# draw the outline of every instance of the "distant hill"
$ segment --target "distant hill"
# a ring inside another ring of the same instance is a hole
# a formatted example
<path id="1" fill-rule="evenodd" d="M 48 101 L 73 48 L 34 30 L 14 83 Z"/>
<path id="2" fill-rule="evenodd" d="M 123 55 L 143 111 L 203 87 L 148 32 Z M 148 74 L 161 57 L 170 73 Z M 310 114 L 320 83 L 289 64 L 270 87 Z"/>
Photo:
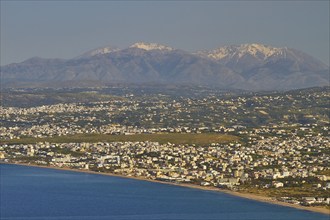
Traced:
<path id="1" fill-rule="evenodd" d="M 70 60 L 58 59 L 46 59 L 35 57 L 20 63 L 9 64 L 1 67 L 2 83 L 3 87 L 68 87 L 77 86 L 84 87 L 97 86 L 118 83 L 135 83 L 140 84 L 151 83 L 214 86 L 224 89 L 269 90 L 285 90 L 329 85 L 329 67 L 320 61 L 298 50 L 286 48 L 277 48 L 260 44 L 247 44 L 222 47 L 214 50 L 191 53 L 155 43 L 145 43 L 141 42 L 124 49 L 119 49 L 115 47 L 103 47 L 87 52 Z"/>

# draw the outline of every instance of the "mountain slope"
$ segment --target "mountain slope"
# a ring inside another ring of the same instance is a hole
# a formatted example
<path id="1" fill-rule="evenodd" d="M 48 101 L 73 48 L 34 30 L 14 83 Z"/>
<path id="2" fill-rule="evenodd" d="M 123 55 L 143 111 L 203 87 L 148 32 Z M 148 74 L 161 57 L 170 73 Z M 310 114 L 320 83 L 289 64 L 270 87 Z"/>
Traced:
<path id="1" fill-rule="evenodd" d="M 263 90 L 276 89 L 285 89 L 304 88 L 316 86 L 323 86 L 329 84 L 329 67 L 323 63 L 308 55 L 300 51 L 284 47 L 285 48 L 277 48 L 259 44 L 245 44 L 222 47 L 214 50 L 197 52 L 196 54 L 202 57 L 206 57 L 226 66 L 227 67 L 240 74 L 246 80 L 242 83 L 238 83 L 236 86 L 243 89 L 248 89 L 255 88 Z"/>
<path id="2" fill-rule="evenodd" d="M 225 88 L 256 90 L 290 89 L 329 85 L 329 67 L 310 56 L 297 50 L 285 48 L 276 48 L 259 44 L 248 44 L 224 47 L 209 51 L 201 51 L 194 54 L 159 44 L 139 42 L 125 49 L 110 47 L 97 48 L 73 59 L 68 60 L 33 58 L 17 64 L 11 64 L 1 67 L 2 83 L 5 87 L 20 86 L 87 86 L 102 85 L 112 83 L 151 83 L 209 85 Z"/>

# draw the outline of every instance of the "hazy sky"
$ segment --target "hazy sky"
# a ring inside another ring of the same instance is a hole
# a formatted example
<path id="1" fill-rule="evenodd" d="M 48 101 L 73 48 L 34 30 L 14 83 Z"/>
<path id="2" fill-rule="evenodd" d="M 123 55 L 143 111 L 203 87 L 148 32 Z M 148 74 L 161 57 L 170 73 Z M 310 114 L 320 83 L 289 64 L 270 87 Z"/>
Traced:
<path id="1" fill-rule="evenodd" d="M 36 56 L 47 58 L 71 58 L 94 48 L 106 45 L 111 45 L 124 48 L 138 41 L 155 42 L 163 44 L 188 51 L 193 51 L 215 48 L 226 45 L 248 43 L 261 43 L 279 47 L 285 46 L 301 50 L 329 64 L 329 1 L 284 1 L 162 1 L 67 1 L 63 0 L 51 1 L 22 1 L 1 0 L 1 6 L 1 65 L 21 61 Z"/>

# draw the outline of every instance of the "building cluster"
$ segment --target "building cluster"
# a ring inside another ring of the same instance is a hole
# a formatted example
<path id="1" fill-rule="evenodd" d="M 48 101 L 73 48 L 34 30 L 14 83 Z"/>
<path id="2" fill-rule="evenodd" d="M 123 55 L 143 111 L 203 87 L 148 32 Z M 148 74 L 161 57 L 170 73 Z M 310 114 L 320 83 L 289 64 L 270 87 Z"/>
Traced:
<path id="1" fill-rule="evenodd" d="M 247 144 L 236 142 L 225 144 L 212 143 L 207 146 L 164 144 L 156 142 L 118 142 L 78 143 L 49 143 L 0 145 L 0 157 L 8 162 L 17 162 L 32 163 L 57 167 L 64 167 L 114 173 L 122 175 L 145 178 L 163 181 L 192 183 L 204 186 L 213 186 L 222 188 L 237 189 L 242 186 L 246 186 L 262 188 L 275 188 L 312 183 L 314 188 L 328 194 L 330 187 L 330 176 L 324 175 L 329 169 L 330 156 L 328 152 L 330 148 L 330 138 L 322 136 L 308 136 L 300 137 L 293 134 L 286 133 L 282 138 L 273 136 L 251 139 Z M 306 204 L 301 197 L 299 202 Z"/>
<path id="2" fill-rule="evenodd" d="M 181 97 L 158 94 L 150 95 L 125 95 L 106 101 L 83 103 L 66 103 L 25 108 L 0 106 L 0 159 L 6 162 L 19 162 L 113 173 L 162 181 L 181 182 L 237 190 L 248 188 L 267 190 L 289 187 L 308 187 L 315 193 L 315 197 L 298 196 L 294 197 L 279 197 L 283 201 L 307 205 L 316 204 L 329 204 L 330 178 L 330 149 L 328 105 L 329 93 L 325 91 L 312 90 L 308 92 L 297 92 L 236 95 L 219 95 L 211 94 L 201 97 Z M 215 133 L 237 135 L 241 140 L 228 143 L 211 143 L 205 146 L 196 145 L 150 142 L 109 142 L 101 141 L 97 143 L 49 143 L 44 139 L 38 143 L 38 138 L 42 138 L 91 134 L 124 135 L 149 134 L 154 133 Z M 35 143 L 33 144 L 17 144 L 22 143 Z"/>
<path id="3" fill-rule="evenodd" d="M 234 133 L 245 128 L 258 128 L 265 126 L 301 124 L 299 125 L 311 124 L 326 125 L 329 120 L 327 109 L 329 96 L 328 92 L 318 92 L 298 93 L 252 94 L 237 96 L 211 95 L 201 98 L 179 97 L 171 97 L 159 94 L 144 96 L 127 95 L 106 101 L 83 103 L 65 103 L 50 105 L 44 105 L 26 108 L 18 107 L 6 107 L 0 106 L 0 140 L 26 137 L 32 137 L 36 138 L 69 135 L 92 133 L 122 134 L 131 133 L 174 132 L 211 132 Z"/>

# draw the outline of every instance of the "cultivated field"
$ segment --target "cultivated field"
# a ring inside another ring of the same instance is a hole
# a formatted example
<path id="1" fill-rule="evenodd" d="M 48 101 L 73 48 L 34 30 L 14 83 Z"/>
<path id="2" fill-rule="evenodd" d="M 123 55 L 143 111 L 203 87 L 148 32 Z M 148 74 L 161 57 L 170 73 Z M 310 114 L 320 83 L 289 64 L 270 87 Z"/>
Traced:
<path id="1" fill-rule="evenodd" d="M 125 142 L 129 141 L 133 142 L 140 141 L 147 141 L 163 143 L 184 144 L 188 144 L 205 145 L 213 143 L 225 143 L 233 141 L 239 141 L 238 137 L 230 135 L 217 134 L 213 133 L 187 134 L 183 133 L 164 133 L 160 134 L 145 134 L 123 135 L 116 135 L 94 134 L 80 134 L 69 136 L 62 136 L 46 138 L 25 138 L 17 139 L 2 141 L 0 142 L 11 144 L 30 144 L 40 142 L 63 143 L 68 143 L 72 142 L 76 143 L 85 142 Z"/>

